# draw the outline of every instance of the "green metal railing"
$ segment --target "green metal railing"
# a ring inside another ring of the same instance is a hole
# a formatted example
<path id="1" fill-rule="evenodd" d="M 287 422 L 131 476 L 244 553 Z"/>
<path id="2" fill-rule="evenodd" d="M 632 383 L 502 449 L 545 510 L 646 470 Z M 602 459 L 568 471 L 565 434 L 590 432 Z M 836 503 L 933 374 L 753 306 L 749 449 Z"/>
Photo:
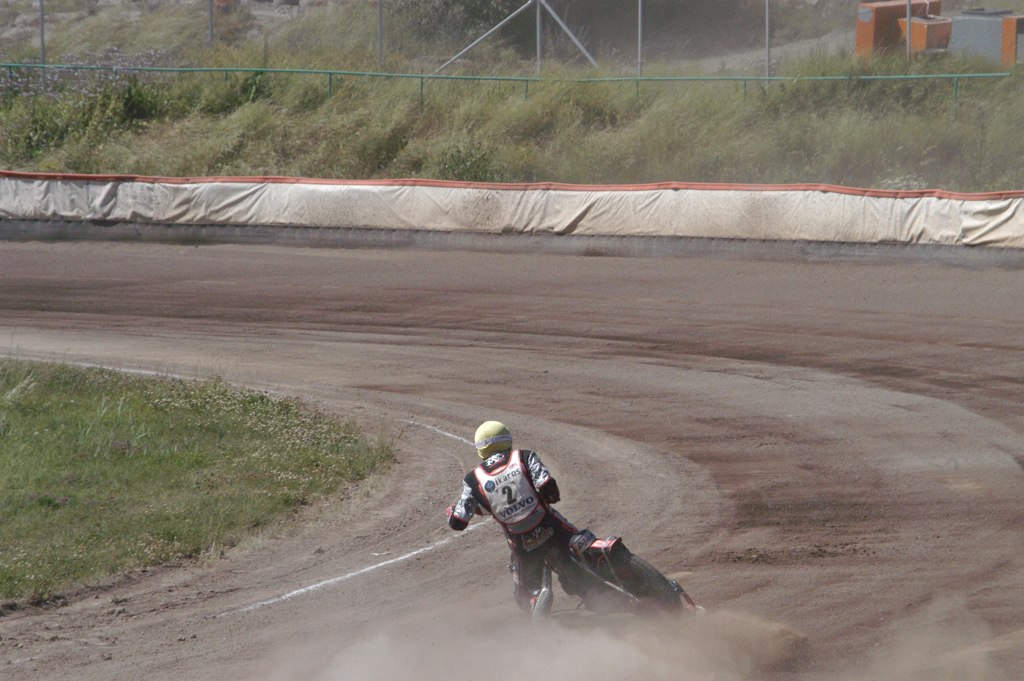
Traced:
<path id="1" fill-rule="evenodd" d="M 144 67 L 49 64 L 0 63 L 0 69 L 6 69 L 11 80 L 18 69 L 90 71 L 121 73 L 221 73 L 225 75 L 238 74 L 275 74 L 326 76 L 328 96 L 333 96 L 334 78 L 358 78 L 415 80 L 419 82 L 419 110 L 424 111 L 426 81 L 458 81 L 518 83 L 523 85 L 524 97 L 529 98 L 530 83 L 634 83 L 638 95 L 642 84 L 653 83 L 740 82 L 745 96 L 750 82 L 765 87 L 772 83 L 823 82 L 861 82 L 906 80 L 951 80 L 953 109 L 955 116 L 958 102 L 960 82 L 964 80 L 1006 78 L 1013 76 L 1012 72 L 842 76 L 816 76 L 796 77 L 774 76 L 646 76 L 600 77 L 571 79 L 561 78 L 544 78 L 537 76 L 478 76 L 349 71 L 345 70 L 239 67 Z"/>
<path id="2" fill-rule="evenodd" d="M 764 86 L 774 82 L 786 83 L 807 82 L 859 82 L 913 80 L 950 80 L 952 84 L 952 98 L 953 114 L 957 112 L 960 80 L 1006 78 L 1013 76 L 1012 72 L 995 72 L 991 73 L 932 74 L 842 76 L 809 76 L 805 77 L 763 76 L 674 76 L 637 78 L 633 77 L 612 77 L 585 79 L 580 79 L 574 82 L 635 82 L 638 95 L 641 82 L 693 82 L 738 81 L 742 82 L 743 93 L 745 96 L 750 82 Z"/>

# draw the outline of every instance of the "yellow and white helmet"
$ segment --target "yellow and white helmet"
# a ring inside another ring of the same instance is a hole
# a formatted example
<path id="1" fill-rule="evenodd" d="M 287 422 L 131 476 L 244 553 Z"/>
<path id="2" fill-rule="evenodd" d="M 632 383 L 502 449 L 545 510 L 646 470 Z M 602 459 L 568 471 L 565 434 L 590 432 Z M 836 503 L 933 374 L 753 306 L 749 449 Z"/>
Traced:
<path id="1" fill-rule="evenodd" d="M 508 451 L 512 449 L 512 436 L 508 428 L 503 424 L 497 421 L 486 421 L 477 428 L 474 438 L 475 446 L 481 459 L 486 459 L 497 453 Z"/>

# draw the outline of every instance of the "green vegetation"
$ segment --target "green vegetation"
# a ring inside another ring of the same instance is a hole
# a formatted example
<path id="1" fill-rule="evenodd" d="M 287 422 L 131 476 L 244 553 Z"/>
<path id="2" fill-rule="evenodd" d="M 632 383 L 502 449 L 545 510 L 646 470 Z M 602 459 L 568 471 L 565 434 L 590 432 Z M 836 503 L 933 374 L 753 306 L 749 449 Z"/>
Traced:
<path id="1" fill-rule="evenodd" d="M 593 72 L 547 66 L 541 83 L 459 81 L 426 81 L 408 79 L 270 73 L 122 74 L 115 78 L 96 73 L 18 71 L 17 78 L 0 81 L 0 167 L 14 170 L 190 176 L 213 175 L 276 175 L 349 179 L 414 177 L 484 181 L 547 181 L 585 183 L 699 182 L 820 183 L 899 189 L 938 188 L 959 191 L 992 191 L 1024 188 L 1024 109 L 1019 104 L 1024 88 L 1020 73 L 1004 78 L 953 81 L 949 79 L 873 81 L 865 78 L 880 75 L 970 74 L 999 70 L 992 64 L 944 56 L 907 61 L 900 56 L 863 62 L 845 54 L 782 62 L 784 81 L 763 86 L 755 81 L 578 83 Z M 270 32 L 257 33 L 243 9 L 218 20 L 219 40 L 213 47 L 146 52 L 149 65 L 378 71 L 372 2 L 309 9 Z M 145 21 L 133 32 L 100 13 L 51 41 L 52 62 L 75 54 L 82 63 L 138 62 L 141 45 L 202 45 L 206 18 L 177 9 L 160 10 L 161 21 Z M 495 41 L 480 46 L 454 73 L 532 73 L 514 43 Z M 385 55 L 385 70 L 412 72 L 407 55 L 430 53 L 428 37 L 410 32 Z M 647 64 L 647 75 L 708 75 L 694 64 Z M 468 14 L 478 3 L 464 0 L 462 30 L 468 32 L 485 20 Z M 80 55 L 107 45 L 124 53 L 92 61 Z M 187 41 L 177 43 L 159 29 L 166 24 Z M 825 16 L 791 14 L 809 25 Z M 778 28 L 797 35 L 807 30 L 793 24 Z M 806 80 L 822 76 L 844 76 L 840 81 Z M 405 19 L 412 25 L 423 17 L 412 12 Z"/>
<path id="2" fill-rule="evenodd" d="M 65 589 L 128 569 L 213 552 L 288 517 L 290 513 L 389 463 L 393 453 L 385 436 L 368 443 L 352 423 L 341 424 L 291 399 L 276 399 L 260 392 L 234 388 L 218 380 L 194 382 L 136 377 L 105 370 L 0 360 L 0 560 L 0 597 L 46 601 Z"/>

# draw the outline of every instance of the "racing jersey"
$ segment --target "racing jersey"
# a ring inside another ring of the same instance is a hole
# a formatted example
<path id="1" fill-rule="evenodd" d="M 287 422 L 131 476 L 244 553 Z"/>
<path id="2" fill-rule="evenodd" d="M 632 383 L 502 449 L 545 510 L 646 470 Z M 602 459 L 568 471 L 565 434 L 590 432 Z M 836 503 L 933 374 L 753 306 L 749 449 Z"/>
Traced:
<path id="1" fill-rule="evenodd" d="M 549 504 L 556 503 L 560 497 L 556 482 L 535 452 L 527 449 L 517 449 L 493 455 L 468 473 L 463 480 L 461 496 L 454 506 L 448 521 L 453 530 L 464 530 L 475 514 L 489 513 L 502 527 L 510 541 L 526 539 L 536 533 L 532 532 L 546 520 L 551 521 L 553 515 L 563 522 L 560 516 L 549 508 Z"/>

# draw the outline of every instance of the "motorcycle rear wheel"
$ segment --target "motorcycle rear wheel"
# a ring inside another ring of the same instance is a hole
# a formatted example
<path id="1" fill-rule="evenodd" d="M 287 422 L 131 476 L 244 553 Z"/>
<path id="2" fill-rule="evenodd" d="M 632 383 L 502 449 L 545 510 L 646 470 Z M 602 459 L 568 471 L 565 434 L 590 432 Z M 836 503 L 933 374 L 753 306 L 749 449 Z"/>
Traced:
<path id="1" fill-rule="evenodd" d="M 660 609 L 670 611 L 681 609 L 682 605 L 679 587 L 642 558 L 631 554 L 628 561 L 623 561 L 616 569 L 616 573 L 623 588 L 634 596 L 644 606 L 653 605 Z"/>

